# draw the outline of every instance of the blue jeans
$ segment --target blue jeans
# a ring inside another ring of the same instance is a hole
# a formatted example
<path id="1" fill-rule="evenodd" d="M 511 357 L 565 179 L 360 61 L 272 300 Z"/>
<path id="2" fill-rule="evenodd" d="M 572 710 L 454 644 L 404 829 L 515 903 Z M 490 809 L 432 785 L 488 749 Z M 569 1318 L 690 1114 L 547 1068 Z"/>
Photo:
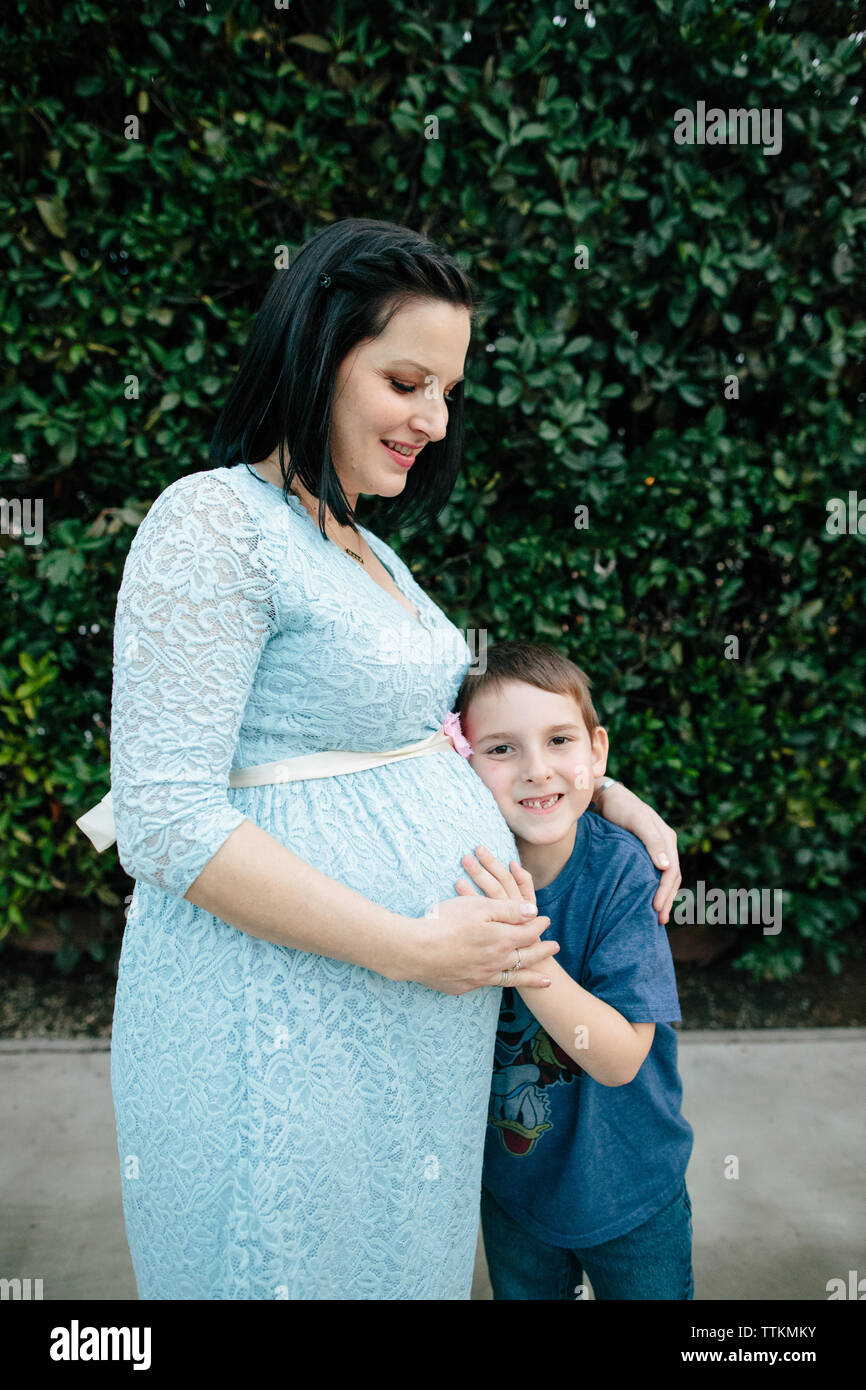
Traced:
<path id="1" fill-rule="evenodd" d="M 481 1193 L 481 1226 L 494 1300 L 575 1300 L 585 1270 L 597 1300 L 693 1300 L 691 1205 L 685 1182 L 674 1199 L 646 1222 L 622 1236 L 584 1250 L 550 1246 L 516 1223 L 497 1203 L 485 1187 Z"/>

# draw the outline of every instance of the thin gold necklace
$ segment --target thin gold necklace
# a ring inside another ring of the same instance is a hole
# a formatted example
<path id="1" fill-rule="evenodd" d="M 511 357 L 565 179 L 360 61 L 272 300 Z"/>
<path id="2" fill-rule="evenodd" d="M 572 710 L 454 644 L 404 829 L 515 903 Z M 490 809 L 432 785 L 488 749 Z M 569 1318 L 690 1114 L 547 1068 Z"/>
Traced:
<path id="1" fill-rule="evenodd" d="M 365 561 L 358 553 L 343 545 L 339 542 L 335 542 L 339 547 L 344 549 L 345 552 L 357 561 L 363 566 L 365 566 Z M 290 489 L 291 493 L 301 503 L 302 507 L 304 504 L 298 496 Z M 309 510 L 307 515 L 311 515 Z"/>

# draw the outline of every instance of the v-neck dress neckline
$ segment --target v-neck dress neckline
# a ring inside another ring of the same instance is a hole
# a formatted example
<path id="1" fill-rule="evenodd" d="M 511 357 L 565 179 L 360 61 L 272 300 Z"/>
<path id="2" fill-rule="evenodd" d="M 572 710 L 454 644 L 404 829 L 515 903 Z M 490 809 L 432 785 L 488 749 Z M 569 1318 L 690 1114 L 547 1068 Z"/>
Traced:
<path id="1" fill-rule="evenodd" d="M 372 542 L 378 539 L 364 527 L 359 524 L 358 529 L 364 536 L 370 548 L 390 575 L 396 587 L 407 601 L 412 604 L 419 616 L 415 617 L 375 580 L 369 572 L 363 570 L 364 576 L 379 592 L 384 598 L 401 610 L 409 622 L 425 631 L 430 630 L 423 618 L 421 603 L 414 603 L 412 598 L 398 581 L 396 576 Z M 317 523 L 310 515 L 299 498 L 290 491 L 287 495 L 280 486 L 263 477 L 252 464 L 247 464 L 248 468 L 262 481 L 279 492 L 296 512 L 301 514 L 321 538 L 322 533 Z M 335 549 L 354 570 L 358 571 L 358 565 L 339 544 L 328 537 Z"/>

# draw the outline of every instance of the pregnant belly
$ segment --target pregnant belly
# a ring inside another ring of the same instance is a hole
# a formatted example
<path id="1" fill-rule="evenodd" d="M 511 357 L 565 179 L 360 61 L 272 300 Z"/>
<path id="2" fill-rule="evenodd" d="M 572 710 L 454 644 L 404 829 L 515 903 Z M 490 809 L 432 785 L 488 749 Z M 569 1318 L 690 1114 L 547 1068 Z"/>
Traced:
<path id="1" fill-rule="evenodd" d="M 169 1114 L 169 1097 L 196 1095 L 194 1114 L 183 1100 L 189 1124 L 225 1132 L 236 1121 L 221 1105 L 250 1109 L 249 1142 L 267 1168 L 274 1156 L 264 1147 L 273 1115 L 284 1154 L 311 1153 L 301 1167 L 317 1174 L 324 1133 L 336 1153 L 344 1136 L 370 1136 L 368 1144 L 382 1146 L 383 1163 L 393 1162 L 393 1145 L 400 1135 L 399 1161 L 428 1194 L 423 1163 L 434 1154 L 442 1183 L 453 1181 L 474 1191 L 483 1151 L 488 1095 L 501 993 L 495 986 L 451 996 L 408 979 L 394 980 L 337 959 L 282 947 L 226 927 L 206 913 L 138 883 L 121 959 L 113 1041 L 115 1095 L 122 1111 L 141 1073 L 162 1078 L 152 1103 L 157 1114 Z M 416 919 L 436 902 L 455 897 L 462 856 L 483 841 L 505 863 L 517 855 L 513 838 L 490 793 L 459 755 L 446 752 L 335 778 L 229 790 L 231 803 L 307 863 L 394 912 Z M 467 1241 L 474 1242 L 474 1206 Z"/>
<path id="2" fill-rule="evenodd" d="M 518 855 L 513 836 L 487 787 L 458 754 L 447 751 L 336 777 L 230 790 L 232 804 L 300 857 L 323 872 L 393 911 L 419 917 L 436 902 L 456 896 L 455 881 L 466 876 L 460 859 L 482 842 L 505 864 Z"/>

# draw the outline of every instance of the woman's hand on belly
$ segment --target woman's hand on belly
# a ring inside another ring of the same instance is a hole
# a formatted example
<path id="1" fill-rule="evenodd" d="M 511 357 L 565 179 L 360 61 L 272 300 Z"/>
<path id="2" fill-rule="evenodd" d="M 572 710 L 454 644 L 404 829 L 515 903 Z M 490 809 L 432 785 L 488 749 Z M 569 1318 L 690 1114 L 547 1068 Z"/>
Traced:
<path id="1" fill-rule="evenodd" d="M 502 895 L 498 898 L 481 897 L 468 889 L 466 894 L 437 903 L 420 918 L 409 919 L 417 930 L 407 936 L 405 965 L 392 978 L 410 980 L 448 995 L 461 995 L 482 987 L 502 988 L 502 971 L 515 969 L 517 950 L 521 959 L 520 986 L 550 987 L 550 978 L 534 968 L 550 958 L 560 949 L 555 941 L 538 939 L 550 923 L 550 918 L 537 916 L 535 905 L 520 897 Z M 522 912 L 522 906 L 529 906 L 530 913 Z"/>

